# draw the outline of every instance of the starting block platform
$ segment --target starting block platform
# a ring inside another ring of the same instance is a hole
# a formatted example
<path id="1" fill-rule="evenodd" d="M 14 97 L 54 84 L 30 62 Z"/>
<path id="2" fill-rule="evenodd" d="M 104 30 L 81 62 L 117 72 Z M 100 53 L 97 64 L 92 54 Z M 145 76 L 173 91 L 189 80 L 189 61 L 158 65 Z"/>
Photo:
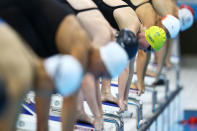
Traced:
<path id="1" fill-rule="evenodd" d="M 130 89 L 129 93 L 128 104 L 128 112 L 132 114 L 131 118 L 122 116 L 118 113 L 119 107 L 115 104 L 107 102 L 102 102 L 102 105 L 104 117 L 104 131 L 166 131 L 171 131 L 169 130 L 177 131 L 181 131 L 181 127 L 177 124 L 183 117 L 183 110 L 181 102 L 182 94 L 180 85 L 177 86 L 177 80 L 179 73 L 177 73 L 179 70 L 177 65 L 178 65 L 180 61 L 180 57 L 173 54 L 171 58 L 172 63 L 174 64 L 176 69 L 169 70 L 164 71 L 165 76 L 169 83 L 166 85 L 152 86 L 155 81 L 155 78 L 148 76 L 145 77 L 146 92 L 140 96 L 138 96 L 138 90 Z M 22 111 L 16 126 L 18 131 L 36 131 L 36 116 L 35 109 L 34 92 L 29 92 L 26 98 L 26 102 L 22 104 Z M 54 94 L 51 100 L 51 104 L 49 112 L 50 115 L 49 120 L 49 131 L 61 131 L 61 121 L 60 117 L 62 104 L 62 98 L 59 94 Z M 77 122 L 74 128 L 75 131 L 93 131 L 95 130 L 93 126 L 85 123 Z M 111 91 L 113 96 L 118 97 L 118 83 L 117 79 L 113 79 L 111 85 Z M 86 101 L 84 101 L 84 106 L 85 112 L 89 115 L 93 115 Z M 151 57 L 151 62 L 148 68 L 154 71 L 156 66 L 153 63 L 154 57 Z M 137 77 L 135 73 L 132 81 L 135 82 L 137 81 Z M 170 89 L 166 90 L 167 85 Z"/>

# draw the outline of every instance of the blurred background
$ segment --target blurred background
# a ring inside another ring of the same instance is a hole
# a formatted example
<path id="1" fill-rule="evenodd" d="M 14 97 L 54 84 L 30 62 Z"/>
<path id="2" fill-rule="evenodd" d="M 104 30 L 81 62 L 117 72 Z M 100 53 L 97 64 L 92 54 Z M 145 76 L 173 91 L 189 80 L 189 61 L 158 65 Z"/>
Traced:
<path id="1" fill-rule="evenodd" d="M 189 119 L 189 117 L 193 117 L 191 116 L 197 117 L 197 0 L 177 0 L 178 4 L 187 4 L 193 7 L 193 8 L 195 12 L 195 22 L 193 26 L 193 27 L 186 31 L 181 33 L 180 35 L 181 53 L 181 84 L 182 84 L 184 88 L 183 93 L 183 99 L 184 115 L 184 119 Z M 185 130 L 188 130 L 197 131 L 197 127 L 192 127 L 194 128 L 185 128 Z"/>
<path id="2" fill-rule="evenodd" d="M 185 31 L 180 34 L 181 53 L 182 60 L 181 58 L 181 82 L 183 86 L 184 88 L 185 86 L 184 93 L 184 101 L 183 99 L 184 105 L 184 109 L 191 110 L 197 110 L 197 0 L 178 0 L 178 3 L 179 5 L 184 3 L 189 5 L 192 6 L 195 11 L 195 22 L 192 28 L 189 29 Z"/>

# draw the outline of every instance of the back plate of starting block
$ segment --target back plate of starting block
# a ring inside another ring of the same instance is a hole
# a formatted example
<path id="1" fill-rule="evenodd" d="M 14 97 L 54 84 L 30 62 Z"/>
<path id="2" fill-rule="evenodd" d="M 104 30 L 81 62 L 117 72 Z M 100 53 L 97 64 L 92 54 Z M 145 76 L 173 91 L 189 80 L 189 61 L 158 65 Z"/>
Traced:
<path id="1" fill-rule="evenodd" d="M 27 103 L 26 101 L 23 105 L 22 103 L 22 111 L 16 126 L 17 127 L 17 131 L 36 131 L 36 116 L 35 109 L 35 105 L 31 100 Z M 53 102 L 51 104 L 53 108 L 50 108 L 49 125 L 49 131 L 61 131 L 61 120 L 59 116 L 61 112 L 61 98 L 56 96 L 55 95 L 55 99 L 51 101 Z M 77 122 L 74 127 L 74 130 L 77 131 L 95 131 L 94 127 L 91 125 L 86 123 L 78 122 Z M 58 104 L 57 102 L 58 100 Z"/>
<path id="2" fill-rule="evenodd" d="M 31 92 L 31 93 L 27 95 L 25 104 L 24 102 L 23 104 L 22 107 L 22 112 L 20 116 L 16 126 L 17 126 L 18 131 L 35 131 L 36 129 L 36 118 L 34 96 L 35 96 L 34 93 Z M 61 122 L 60 118 L 62 103 L 62 98 L 60 95 L 56 94 L 52 96 L 50 108 L 49 113 L 50 117 L 49 118 L 49 131 L 61 131 Z M 118 116 L 117 113 L 118 110 L 119 112 L 119 108 L 116 104 L 108 102 L 103 102 L 102 105 L 104 113 L 113 114 Z M 79 131 L 93 131 L 95 130 L 92 125 L 90 125 L 86 123 L 79 122 L 75 124 L 74 130 Z M 106 122 L 106 120 L 104 124 L 105 130 L 117 130 L 114 128 L 116 128 L 113 122 Z M 87 106 L 87 102 L 84 101 L 85 111 L 88 107 Z M 88 114 L 88 115 L 92 115 L 89 113 L 91 113 L 89 109 Z M 120 124 L 119 120 L 116 120 L 119 124 Z M 115 120 L 115 118 L 113 119 Z"/>
<path id="3" fill-rule="evenodd" d="M 106 102 L 102 102 L 102 106 L 103 110 L 104 113 L 117 114 L 117 113 L 119 110 L 120 109 L 117 104 L 105 101 Z"/>

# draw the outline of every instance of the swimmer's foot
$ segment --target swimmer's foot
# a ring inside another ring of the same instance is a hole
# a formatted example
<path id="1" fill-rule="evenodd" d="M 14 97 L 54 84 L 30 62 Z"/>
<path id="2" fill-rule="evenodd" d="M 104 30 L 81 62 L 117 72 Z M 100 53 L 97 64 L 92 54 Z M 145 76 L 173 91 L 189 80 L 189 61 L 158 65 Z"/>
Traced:
<path id="1" fill-rule="evenodd" d="M 168 59 L 165 64 L 166 67 L 169 71 L 173 66 L 173 65 Z"/>
<path id="2" fill-rule="evenodd" d="M 156 72 L 150 71 L 152 70 L 147 69 L 146 74 L 147 76 L 156 77 Z"/>
<path id="3" fill-rule="evenodd" d="M 130 88 L 135 90 L 139 90 L 138 89 L 135 83 L 132 83 Z"/>
<path id="4" fill-rule="evenodd" d="M 96 131 L 100 131 L 104 130 L 104 128 L 103 117 L 95 117 L 94 122 L 94 124 L 93 124 Z"/>
<path id="5" fill-rule="evenodd" d="M 123 111 L 127 110 L 127 105 L 124 101 L 120 100 L 118 100 L 118 105 L 120 109 L 118 112 L 119 113 L 123 112 Z"/>
<path id="6" fill-rule="evenodd" d="M 102 96 L 101 97 L 102 101 L 108 101 L 113 103 L 118 104 L 118 101 L 116 97 L 115 97 L 110 93 L 102 93 Z"/>
<path id="7" fill-rule="evenodd" d="M 90 116 L 89 116 L 83 111 L 79 111 L 81 112 L 78 112 L 77 116 L 77 120 L 80 121 L 91 124 L 92 125 L 94 125 L 94 118 Z"/>
<path id="8" fill-rule="evenodd" d="M 140 95 L 144 93 L 145 89 L 145 85 L 140 83 L 137 83 L 137 85 L 134 83 L 131 84 L 131 89 L 139 90 L 138 95 Z"/>

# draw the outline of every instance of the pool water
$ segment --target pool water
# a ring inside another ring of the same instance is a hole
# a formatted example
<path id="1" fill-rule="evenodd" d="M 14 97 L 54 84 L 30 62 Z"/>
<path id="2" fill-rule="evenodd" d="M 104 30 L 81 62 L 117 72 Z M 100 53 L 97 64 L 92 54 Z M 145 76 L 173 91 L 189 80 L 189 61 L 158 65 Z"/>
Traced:
<path id="1" fill-rule="evenodd" d="M 178 123 L 180 122 L 178 122 L 174 123 L 175 124 L 171 127 L 170 131 L 197 131 L 197 124 L 191 125 L 187 124 L 183 125 Z M 197 117 L 197 111 L 193 111 L 188 110 L 184 111 L 184 120 L 187 120 L 191 117 Z"/>
<path id="2" fill-rule="evenodd" d="M 197 111 L 193 110 L 185 110 L 184 113 L 184 119 L 187 120 L 192 116 L 193 117 L 197 117 Z M 197 124 L 193 125 L 184 125 L 183 127 L 184 131 L 197 131 Z"/>

